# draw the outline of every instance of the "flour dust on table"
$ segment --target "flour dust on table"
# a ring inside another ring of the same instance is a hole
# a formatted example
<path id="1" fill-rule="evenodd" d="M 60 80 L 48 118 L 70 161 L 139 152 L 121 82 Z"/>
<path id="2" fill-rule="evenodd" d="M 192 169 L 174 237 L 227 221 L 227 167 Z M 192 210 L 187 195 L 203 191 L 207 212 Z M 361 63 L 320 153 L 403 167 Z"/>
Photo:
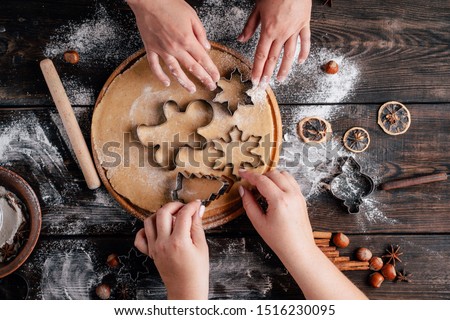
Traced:
<path id="1" fill-rule="evenodd" d="M 80 60 L 78 64 L 87 66 L 98 65 L 109 66 L 118 64 L 133 52 L 138 50 L 142 45 L 139 34 L 133 30 L 122 28 L 120 20 L 112 17 L 102 5 L 98 5 L 96 11 L 91 18 L 87 18 L 80 22 L 76 22 L 70 21 L 66 24 L 59 27 L 51 37 L 49 42 L 44 49 L 44 55 L 49 58 L 62 57 L 65 51 L 70 50 L 74 50 L 78 52 L 80 56 Z"/>
<path id="2" fill-rule="evenodd" d="M 0 126 L 0 164 L 12 166 L 19 164 L 29 166 L 28 170 L 28 178 L 39 182 L 38 185 L 40 196 L 44 203 L 49 206 L 61 204 L 65 195 L 73 193 L 79 190 L 79 185 L 66 180 L 70 174 L 65 164 L 60 151 L 50 140 L 48 134 L 49 128 L 43 127 L 35 113 L 27 112 L 23 112 L 13 116 L 11 123 Z M 63 189 L 55 184 L 56 179 L 64 180 Z"/>

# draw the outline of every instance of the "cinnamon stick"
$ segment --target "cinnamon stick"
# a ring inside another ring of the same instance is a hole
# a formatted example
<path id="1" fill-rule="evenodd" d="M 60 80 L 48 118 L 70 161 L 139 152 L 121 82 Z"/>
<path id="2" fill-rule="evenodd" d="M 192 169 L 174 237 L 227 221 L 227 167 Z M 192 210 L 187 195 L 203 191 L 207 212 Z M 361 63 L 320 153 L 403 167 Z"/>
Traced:
<path id="1" fill-rule="evenodd" d="M 314 239 L 316 245 L 328 246 L 329 244 L 329 239 Z"/>
<path id="2" fill-rule="evenodd" d="M 342 271 L 355 270 L 369 270 L 369 262 L 365 261 L 345 261 L 343 262 L 336 262 L 335 264 L 338 269 Z"/>
<path id="3" fill-rule="evenodd" d="M 317 231 L 313 231 L 313 235 L 315 239 L 331 239 L 332 235 L 332 232 L 325 232 Z"/>
<path id="4" fill-rule="evenodd" d="M 322 252 L 335 251 L 336 249 L 336 247 L 334 246 L 327 246 L 323 247 L 319 247 L 319 248 Z"/>
<path id="5" fill-rule="evenodd" d="M 325 256 L 329 257 L 327 258 L 332 258 L 339 257 L 339 251 L 335 250 L 336 251 L 327 251 L 323 252 Z"/>
<path id="6" fill-rule="evenodd" d="M 341 262 L 350 261 L 350 257 L 346 256 L 341 256 L 337 257 L 331 257 L 328 259 L 334 263 Z"/>

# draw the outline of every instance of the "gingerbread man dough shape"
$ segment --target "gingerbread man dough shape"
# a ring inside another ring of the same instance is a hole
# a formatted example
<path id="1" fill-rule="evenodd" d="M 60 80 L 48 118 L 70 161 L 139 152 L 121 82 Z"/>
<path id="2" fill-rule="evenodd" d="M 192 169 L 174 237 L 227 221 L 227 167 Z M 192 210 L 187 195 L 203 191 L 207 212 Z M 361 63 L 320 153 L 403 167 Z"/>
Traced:
<path id="1" fill-rule="evenodd" d="M 197 100 L 189 103 L 184 112 L 180 110 L 179 106 L 175 101 L 169 100 L 163 104 L 163 111 L 166 121 L 156 126 L 149 126 L 142 124 L 137 127 L 137 135 L 140 143 L 147 147 L 153 147 L 155 151 L 154 154 L 154 159 L 160 166 L 171 170 L 175 168 L 175 158 L 180 148 L 187 146 L 196 149 L 201 149 L 207 140 L 196 132 L 198 128 L 205 126 L 211 122 L 213 115 L 212 108 L 209 103 L 203 100 Z"/>

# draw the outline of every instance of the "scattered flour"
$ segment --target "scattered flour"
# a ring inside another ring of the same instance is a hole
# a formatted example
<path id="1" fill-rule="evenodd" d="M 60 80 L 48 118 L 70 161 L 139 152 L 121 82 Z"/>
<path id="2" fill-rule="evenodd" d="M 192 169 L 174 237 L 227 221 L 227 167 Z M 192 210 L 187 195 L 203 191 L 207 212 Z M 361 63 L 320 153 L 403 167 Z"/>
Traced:
<path id="1" fill-rule="evenodd" d="M 53 122 L 57 127 L 60 134 L 63 139 L 66 146 L 70 151 L 73 158 L 78 165 L 78 161 L 76 156 L 71 145 L 70 140 L 65 129 L 60 116 L 56 109 L 50 113 L 51 118 Z M 74 113 L 82 131 L 83 132 L 90 132 L 89 128 L 91 121 L 91 109 L 86 107 L 73 107 Z"/>
<path id="2" fill-rule="evenodd" d="M 41 197 L 45 204 L 49 206 L 61 204 L 63 201 L 64 194 L 73 192 L 78 189 L 78 185 L 68 182 L 64 183 L 64 190 L 60 190 L 55 184 L 53 178 L 57 178 L 65 180 L 69 174 L 59 151 L 52 143 L 47 136 L 45 128 L 41 126 L 39 120 L 35 114 L 30 112 L 20 113 L 12 119 L 11 123 L 4 126 L 0 127 L 0 155 L 1 163 L 10 165 L 26 163 L 29 167 L 29 177 L 38 182 L 38 186 Z"/>
<path id="3" fill-rule="evenodd" d="M 98 279 L 93 268 L 93 264 L 90 255 L 82 250 L 77 250 L 65 253 L 55 253 L 50 257 L 45 260 L 42 273 L 41 286 L 43 299 L 50 300 L 58 299 L 83 300 L 90 299 L 90 291 Z"/>
<path id="4" fill-rule="evenodd" d="M 348 58 L 344 54 L 324 48 L 318 48 L 313 44 L 308 58 L 304 64 L 300 65 L 295 62 L 288 77 L 283 83 L 279 83 L 273 77 L 270 84 L 279 99 L 286 103 L 339 103 L 350 97 L 359 80 L 360 68 L 354 61 Z M 247 43 L 241 44 L 236 40 L 242 31 L 254 5 L 254 1 L 247 0 L 243 1 L 228 1 L 226 6 L 220 1 L 208 0 L 198 9 L 198 14 L 204 25 L 209 39 L 221 43 L 238 51 L 252 61 L 257 45 L 259 37 L 259 29 Z M 334 75 L 328 75 L 321 70 L 321 66 L 333 58 L 339 65 L 340 71 Z M 296 52 L 300 51 L 301 45 L 298 41 Z M 279 60 L 276 71 L 280 64 Z M 296 91 L 291 88 L 298 88 Z"/>
<path id="5" fill-rule="evenodd" d="M 287 171 L 293 175 L 299 183 L 306 199 L 313 198 L 325 190 L 322 185 L 334 175 L 340 170 L 338 161 L 340 157 L 351 155 L 344 148 L 338 138 L 331 138 L 328 142 L 316 145 L 311 145 L 303 143 L 296 135 L 285 133 L 280 157 L 279 168 Z"/>
<path id="6" fill-rule="evenodd" d="M 95 105 L 96 95 L 94 89 L 86 86 L 81 80 L 76 78 L 75 76 L 62 75 L 61 80 L 65 89 L 70 102 L 72 106 L 83 105 L 83 106 L 90 105 Z"/>
<path id="7" fill-rule="evenodd" d="M 142 46 L 139 34 L 135 31 L 122 28 L 120 21 L 111 17 L 103 6 L 99 5 L 92 18 L 86 19 L 81 22 L 69 22 L 57 29 L 50 39 L 44 50 L 44 55 L 50 58 L 61 57 L 66 50 L 76 50 L 80 55 L 79 65 L 91 66 L 96 65 L 110 66 L 111 64 L 115 65 L 125 59 L 128 55 Z"/>

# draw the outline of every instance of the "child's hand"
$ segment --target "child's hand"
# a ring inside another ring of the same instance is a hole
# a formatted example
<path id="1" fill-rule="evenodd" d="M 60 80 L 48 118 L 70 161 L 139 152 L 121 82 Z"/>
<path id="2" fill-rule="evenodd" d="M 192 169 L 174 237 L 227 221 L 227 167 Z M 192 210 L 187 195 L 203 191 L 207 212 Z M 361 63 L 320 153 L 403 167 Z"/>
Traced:
<path id="1" fill-rule="evenodd" d="M 136 234 L 135 245 L 142 253 L 147 254 L 153 259 L 156 266 L 167 289 L 168 299 L 207 299 L 209 287 L 209 257 L 207 244 L 201 218 L 205 209 L 198 200 L 185 205 L 178 202 L 167 203 L 153 215 L 144 221 L 144 228 Z"/>
<path id="2" fill-rule="evenodd" d="M 314 239 L 308 216 L 306 203 L 299 186 L 295 180 L 289 173 L 276 170 L 271 171 L 263 175 L 241 170 L 240 176 L 254 186 L 265 199 L 268 205 L 267 213 L 264 213 L 251 192 L 243 187 L 240 190 L 244 207 L 248 216 L 255 228 L 261 236 L 282 261 L 295 252 L 308 250 L 315 248 Z"/>
<path id="3" fill-rule="evenodd" d="M 297 42 L 299 36 L 301 43 L 301 50 L 297 60 L 300 64 L 304 62 L 309 55 L 310 45 L 310 32 L 311 0 L 257 0 L 255 8 L 249 17 L 247 23 L 237 41 L 246 42 L 251 38 L 261 23 L 261 30 L 259 42 L 256 50 L 252 74 L 252 81 L 254 85 L 259 84 L 261 88 L 265 89 L 271 77 L 282 50 L 284 47 L 284 56 L 277 77 L 280 82 L 284 80 L 288 74 L 294 60 Z"/>
<path id="4" fill-rule="evenodd" d="M 178 82 L 191 93 L 196 92 L 196 87 L 181 68 L 182 66 L 196 77 L 210 90 L 214 90 L 220 77 L 219 71 L 207 53 L 210 47 L 205 30 L 194 9 L 183 0 L 153 0 L 149 1 L 139 0 L 127 0 L 136 17 L 136 21 L 144 44 L 151 69 L 161 82 L 168 86 L 170 85 L 170 79 L 161 67 L 159 57 L 163 60 L 167 67 Z"/>

